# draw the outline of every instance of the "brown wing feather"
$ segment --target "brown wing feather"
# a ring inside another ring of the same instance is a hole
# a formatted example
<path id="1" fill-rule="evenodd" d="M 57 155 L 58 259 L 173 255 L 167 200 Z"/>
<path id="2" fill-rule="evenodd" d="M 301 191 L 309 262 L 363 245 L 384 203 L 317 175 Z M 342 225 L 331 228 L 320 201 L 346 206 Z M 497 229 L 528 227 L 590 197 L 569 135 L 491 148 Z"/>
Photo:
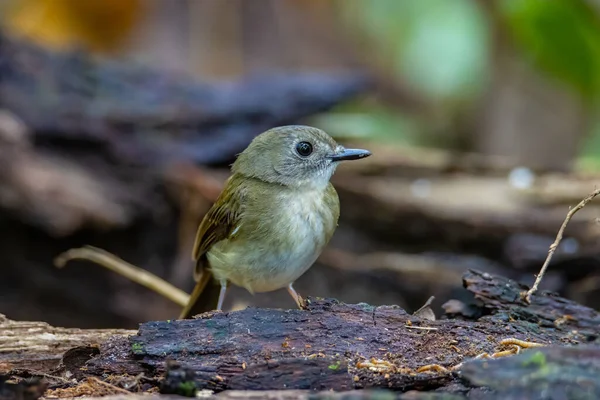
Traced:
<path id="1" fill-rule="evenodd" d="M 242 191 L 236 176 L 232 176 L 228 180 L 222 193 L 202 220 L 197 232 L 192 256 L 197 263 L 213 245 L 222 240 L 232 238 L 232 234 L 239 222 Z M 195 276 L 202 272 L 195 270 Z"/>
<path id="2" fill-rule="evenodd" d="M 213 282 L 206 255 L 212 246 L 222 240 L 234 238 L 235 229 L 239 223 L 243 193 L 235 175 L 228 179 L 223 191 L 215 203 L 207 213 L 200 224 L 196 236 L 192 256 L 196 264 L 194 272 L 194 278 L 197 283 L 187 304 L 180 314 L 180 318 L 187 318 L 196 314 L 214 309 L 219 291 L 218 285 Z"/>
<path id="3" fill-rule="evenodd" d="M 210 271 L 204 271 L 200 276 L 189 298 L 188 302 L 182 310 L 179 316 L 179 319 L 185 319 L 204 312 L 214 310 L 217 306 L 220 287 L 214 282 Z"/>

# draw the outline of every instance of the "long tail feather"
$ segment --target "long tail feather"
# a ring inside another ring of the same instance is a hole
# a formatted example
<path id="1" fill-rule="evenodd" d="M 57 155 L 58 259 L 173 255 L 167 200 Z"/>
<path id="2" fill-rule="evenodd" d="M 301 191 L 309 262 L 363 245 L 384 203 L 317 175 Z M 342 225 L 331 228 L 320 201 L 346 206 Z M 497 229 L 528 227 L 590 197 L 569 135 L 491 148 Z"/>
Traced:
<path id="1" fill-rule="evenodd" d="M 213 276 L 208 269 L 204 269 L 191 294 L 188 302 L 180 314 L 179 319 L 185 319 L 204 312 L 216 310 L 220 291 L 220 285 L 213 278 Z"/>

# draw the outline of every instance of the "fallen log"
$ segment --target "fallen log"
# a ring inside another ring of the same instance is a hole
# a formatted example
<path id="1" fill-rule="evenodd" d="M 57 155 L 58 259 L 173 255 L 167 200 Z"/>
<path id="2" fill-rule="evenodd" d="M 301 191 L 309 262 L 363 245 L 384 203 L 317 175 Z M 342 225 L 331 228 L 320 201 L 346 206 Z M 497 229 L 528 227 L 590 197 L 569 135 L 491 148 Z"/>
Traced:
<path id="1" fill-rule="evenodd" d="M 548 292 L 534 294 L 531 305 L 524 304 L 520 295 L 526 288 L 509 279 L 469 270 L 462 281 L 474 297 L 474 303 L 461 307 L 455 303 L 446 305 L 447 315 L 437 321 L 412 315 L 396 306 L 375 307 L 365 304 L 344 304 L 332 299 L 310 299 L 307 310 L 249 309 L 228 313 L 218 312 L 202 314 L 195 319 L 158 321 L 142 323 L 138 332 L 117 332 L 107 338 L 86 330 L 71 330 L 71 342 L 80 346 L 65 352 L 64 347 L 55 353 L 63 356 L 60 363 L 33 368 L 26 360 L 36 360 L 35 351 L 1 351 L 0 373 L 14 377 L 43 376 L 52 388 L 76 388 L 92 379 L 100 380 L 121 390 L 159 390 L 166 394 L 192 395 L 199 390 L 218 392 L 234 390 L 333 390 L 342 392 L 358 389 L 385 389 L 403 392 L 412 391 L 451 394 L 460 398 L 470 392 L 502 393 L 513 374 L 522 378 L 516 384 L 523 392 L 530 381 L 535 388 L 551 388 L 567 381 L 572 385 L 579 379 L 576 371 L 591 368 L 583 377 L 591 382 L 583 389 L 596 393 L 600 384 L 590 374 L 600 371 L 600 364 L 592 360 L 600 349 L 600 313 Z M 30 346 L 48 348 L 52 336 L 37 332 L 37 338 Z M 488 359 L 520 353 L 525 353 L 502 361 Z M 99 345 L 97 351 L 85 353 L 85 349 Z M 496 376 L 504 385 L 491 382 Z M 14 365 L 30 365 L 25 368 L 14 369 Z M 478 313 L 470 312 L 474 306 Z"/>
<path id="2" fill-rule="evenodd" d="M 0 374 L 13 370 L 26 370 L 48 373 L 57 369 L 61 361 L 65 356 L 70 357 L 76 353 L 69 354 L 69 350 L 90 347 L 89 354 L 98 353 L 97 347 L 111 336 L 132 334 L 136 332 L 120 329 L 109 329 L 87 330 L 53 327 L 44 322 L 22 322 L 12 321 L 0 314 Z"/>
<path id="3" fill-rule="evenodd" d="M 491 362 L 481 361 L 467 363 L 461 370 L 461 377 L 473 386 L 486 388 L 494 393 L 484 398 L 499 399 L 595 399 L 600 398 L 600 345 L 584 346 L 577 347 L 554 346 L 518 356 L 495 360 Z"/>
<path id="4" fill-rule="evenodd" d="M 521 234 L 533 234 L 552 239 L 563 221 L 568 207 L 564 204 L 541 204 L 531 200 L 525 194 L 511 186 L 505 177 L 455 175 L 447 174 L 423 179 L 388 177 L 355 177 L 335 176 L 332 180 L 339 193 L 345 219 L 354 226 L 361 226 L 372 238 L 414 251 L 428 251 L 432 250 L 471 253 L 498 261 L 507 255 L 505 244 L 511 236 Z M 600 232 L 593 224 L 600 208 L 592 202 L 574 217 L 565 231 L 565 236 L 571 238 L 580 252 L 598 252 L 597 245 Z M 591 191 L 595 186 L 590 182 L 588 187 Z M 366 214 L 363 209 L 374 210 Z"/>

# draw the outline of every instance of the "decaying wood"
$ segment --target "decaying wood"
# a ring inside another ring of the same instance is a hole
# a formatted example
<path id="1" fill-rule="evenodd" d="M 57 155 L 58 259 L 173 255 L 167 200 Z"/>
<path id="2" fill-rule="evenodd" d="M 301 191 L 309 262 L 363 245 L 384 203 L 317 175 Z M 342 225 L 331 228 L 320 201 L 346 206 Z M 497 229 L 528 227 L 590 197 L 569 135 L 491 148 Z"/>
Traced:
<path id="1" fill-rule="evenodd" d="M 505 177 L 459 176 L 448 175 L 422 179 L 390 177 L 353 177 L 349 179 L 341 175 L 333 179 L 344 207 L 343 213 L 347 221 L 361 227 L 379 239 L 425 250 L 433 248 L 442 249 L 467 249 L 481 255 L 497 255 L 502 253 L 504 241 L 512 235 L 525 233 L 554 236 L 564 219 L 567 209 L 566 205 L 535 205 L 509 185 Z M 593 223 L 599 213 L 600 207 L 593 203 L 575 215 L 564 234 L 577 239 L 581 246 L 596 244 L 600 231 Z M 363 213 L 365 208 L 374 212 Z"/>
<path id="2" fill-rule="evenodd" d="M 514 281 L 484 273 L 469 271 L 464 276 L 464 286 L 475 295 L 476 304 L 448 306 L 446 318 L 434 321 L 416 317 L 395 306 L 349 305 L 330 299 L 310 299 L 308 310 L 248 309 L 229 313 L 217 312 L 200 315 L 197 319 L 149 322 L 141 324 L 139 332 L 102 332 L 54 329 L 53 333 L 68 332 L 70 341 L 50 356 L 52 363 L 36 371 L 28 370 L 36 358 L 35 346 L 43 342 L 47 346 L 48 335 L 38 334 L 29 341 L 32 351 L 3 351 L 4 368 L 0 372 L 18 377 L 45 374 L 55 387 L 77 385 L 59 380 L 66 377 L 77 377 L 78 382 L 92 378 L 103 380 L 117 388 L 125 382 L 144 382 L 134 387 L 158 387 L 164 393 L 192 394 L 197 390 L 220 392 L 224 390 L 327 390 L 344 391 L 367 388 L 384 388 L 401 392 L 436 390 L 459 396 L 471 391 L 502 392 L 502 385 L 486 383 L 507 365 L 521 366 L 521 383 L 534 382 L 536 387 L 553 387 L 561 378 L 573 383 L 576 377 L 560 372 L 591 365 L 596 372 L 600 366 L 589 361 L 600 349 L 600 313 L 550 293 L 534 293 L 531 306 L 523 302 L 519 294 L 525 289 Z M 57 364 L 57 360 L 67 347 L 100 343 L 98 352 Z M 553 364 L 552 372 L 541 376 L 539 370 Z M 503 362 L 489 359 L 518 354 Z M 595 380 L 586 390 L 598 390 Z M 11 371 L 17 365 L 29 367 Z M 471 312 L 474 306 L 479 312 Z"/>
<path id="3" fill-rule="evenodd" d="M 35 400 L 41 397 L 45 392 L 48 385 L 41 378 L 36 378 L 25 381 L 17 382 L 12 381 L 5 376 L 0 375 L 0 399 L 5 400 Z"/>
<path id="4" fill-rule="evenodd" d="M 111 362 L 115 357 L 112 351 L 102 353 L 88 364 L 88 370 L 97 373 L 164 371 L 167 358 L 195 372 L 190 378 L 201 389 L 221 390 L 228 389 L 272 389 L 291 388 L 347 390 L 351 388 L 388 387 L 398 390 L 442 386 L 452 381 L 451 373 L 435 371 L 449 371 L 466 360 L 484 353 L 494 353 L 503 339 L 512 338 L 543 345 L 587 342 L 589 335 L 600 335 L 600 314 L 563 299 L 546 296 L 535 297 L 530 309 L 520 302 L 521 287 L 488 275 L 471 273 L 464 278 L 466 283 L 484 303 L 484 307 L 498 312 L 474 322 L 454 319 L 431 321 L 420 320 L 395 307 L 373 307 L 366 305 L 348 305 L 329 300 L 313 301 L 308 311 L 251 309 L 234 313 L 217 313 L 194 320 L 143 323 L 138 335 L 112 346 L 112 350 L 122 355 L 130 345 L 133 356 L 131 360 L 121 362 L 115 371 Z M 435 363 L 444 369 L 419 372 L 421 368 Z"/>
<path id="5" fill-rule="evenodd" d="M 503 399 L 535 399 L 539 398 L 550 399 L 593 399 L 600 398 L 600 345 L 591 346 L 584 345 L 576 347 L 555 346 L 528 352 L 519 356 L 499 359 L 492 362 L 482 361 L 467 363 L 461 370 L 461 375 L 470 385 L 489 388 L 494 391 L 494 395 L 484 398 Z"/>
<path id="6" fill-rule="evenodd" d="M 327 400 L 439 400 L 460 400 L 465 398 L 461 396 L 444 393 L 425 393 L 413 391 L 404 394 L 400 394 L 387 390 L 377 389 L 379 390 L 369 390 L 338 392 L 327 391 L 317 392 L 305 390 L 292 390 L 270 391 L 253 390 L 251 391 L 227 391 L 212 395 L 209 393 L 201 395 L 201 398 L 205 398 L 213 400 Z M 113 395 L 98 397 L 86 397 L 85 400 L 181 400 L 182 396 L 172 395 L 144 394 L 131 394 L 129 395 Z M 49 400 L 53 397 L 46 397 Z"/>
<path id="7" fill-rule="evenodd" d="M 375 252 L 364 254 L 358 254 L 334 248 L 328 248 L 320 255 L 318 262 L 322 265 L 344 271 L 364 272 L 387 271 L 396 273 L 398 278 L 413 283 L 419 288 L 429 285 L 451 288 L 461 279 L 467 264 L 476 265 L 473 269 L 477 269 L 485 272 L 499 274 L 506 271 L 498 264 L 482 258 L 465 256 L 444 257 L 440 256 L 421 254 L 412 254 L 397 252 Z"/>
<path id="8" fill-rule="evenodd" d="M 73 348 L 97 347 L 111 336 L 118 335 L 136 334 L 132 331 L 118 329 L 94 330 L 72 329 L 53 327 L 43 322 L 25 322 L 13 321 L 0 314 L 0 375 L 12 370 L 25 370 L 44 373 L 49 373 L 57 368 L 66 352 Z M 91 355 L 95 350 L 90 350 Z"/>

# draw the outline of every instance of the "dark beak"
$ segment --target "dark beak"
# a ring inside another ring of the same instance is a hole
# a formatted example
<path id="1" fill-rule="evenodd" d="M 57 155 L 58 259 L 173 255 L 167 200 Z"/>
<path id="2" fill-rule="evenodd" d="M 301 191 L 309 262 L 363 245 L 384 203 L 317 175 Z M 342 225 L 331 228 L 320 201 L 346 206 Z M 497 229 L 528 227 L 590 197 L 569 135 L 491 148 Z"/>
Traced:
<path id="1" fill-rule="evenodd" d="M 326 156 L 333 161 L 355 160 L 367 157 L 371 155 L 369 151 L 361 149 L 345 149 L 342 153 Z"/>

